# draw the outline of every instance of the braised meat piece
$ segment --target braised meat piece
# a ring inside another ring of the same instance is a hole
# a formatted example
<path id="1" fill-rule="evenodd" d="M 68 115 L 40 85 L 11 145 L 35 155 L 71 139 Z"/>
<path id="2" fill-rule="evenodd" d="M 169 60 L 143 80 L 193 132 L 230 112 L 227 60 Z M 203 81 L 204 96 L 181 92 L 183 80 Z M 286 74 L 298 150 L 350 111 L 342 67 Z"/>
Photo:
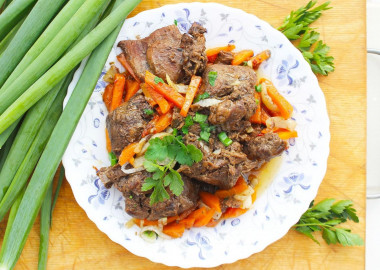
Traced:
<path id="1" fill-rule="evenodd" d="M 140 219 L 157 220 L 161 218 L 178 215 L 189 209 L 193 208 L 196 206 L 198 199 L 199 184 L 192 181 L 187 176 L 181 176 L 184 183 L 184 190 L 180 196 L 174 196 L 167 187 L 167 190 L 170 196 L 170 199 L 151 205 L 150 204 L 150 195 L 151 191 L 143 192 L 141 189 L 145 179 L 153 175 L 146 170 L 127 175 L 121 171 L 120 166 L 116 165 L 116 166 L 100 169 L 98 175 L 107 188 L 109 188 L 114 184 L 117 189 L 122 192 L 125 199 L 125 211 L 130 215 L 136 218 Z"/>
<path id="2" fill-rule="evenodd" d="M 209 122 L 214 125 L 221 125 L 224 130 L 233 131 L 246 129 L 249 125 L 249 119 L 254 113 L 257 106 L 254 97 L 254 88 L 257 78 L 255 73 L 252 68 L 241 66 L 236 66 L 217 64 L 206 66 L 206 68 L 203 77 L 200 93 L 206 92 L 210 94 L 210 97 L 223 100 L 221 103 L 211 106 L 210 111 Z M 216 77 L 215 81 L 210 83 L 210 78 Z"/>
<path id="3" fill-rule="evenodd" d="M 201 75 L 206 67 L 207 61 L 207 57 L 205 51 L 205 43 L 206 41 L 204 35 L 207 31 L 204 27 L 197 23 L 193 23 L 187 34 L 182 35 L 181 45 L 180 45 L 183 50 L 182 57 L 183 55 L 183 66 L 184 76 L 182 82 L 188 84 L 190 81 L 192 75 Z"/>
<path id="4" fill-rule="evenodd" d="M 148 123 L 152 118 L 152 116 L 145 113 L 144 110 L 148 110 L 152 108 L 146 101 L 143 95 L 137 94 L 131 98 L 128 102 L 124 103 L 109 114 L 106 119 L 106 125 L 110 138 L 112 149 L 116 156 L 120 155 L 120 154 L 124 147 L 133 142 L 140 141 L 142 133 Z"/>
<path id="5" fill-rule="evenodd" d="M 218 64 L 231 65 L 232 61 L 234 57 L 234 53 L 233 52 L 225 51 L 220 51 L 214 63 L 214 64 Z"/>
<path id="6" fill-rule="evenodd" d="M 278 134 L 272 133 L 268 133 L 261 136 L 253 136 L 249 137 L 245 142 L 242 142 L 244 146 L 243 151 L 247 154 L 248 158 L 254 160 L 258 160 L 267 162 L 274 157 L 278 156 L 285 150 L 287 146 L 286 142 L 279 138 Z"/>
<path id="7" fill-rule="evenodd" d="M 118 46 L 122 49 L 126 57 L 127 62 L 132 68 L 134 72 L 142 82 L 144 79 L 146 70 L 159 73 L 161 78 L 165 79 L 166 73 L 174 77 L 179 76 L 175 74 L 180 74 L 181 70 L 181 51 L 179 47 L 181 40 L 181 34 L 175 24 L 155 30 L 148 37 L 138 40 L 127 40 L 119 42 Z M 177 71 L 172 67 L 178 67 Z M 169 49 L 165 50 L 166 45 Z M 174 57 L 179 56 L 179 59 Z"/>
<path id="8" fill-rule="evenodd" d="M 185 144 L 193 144 L 203 152 L 203 160 L 190 166 L 181 166 L 179 170 L 182 173 L 190 177 L 224 189 L 228 189 L 232 187 L 236 184 L 237 180 L 242 173 L 246 173 L 259 166 L 258 162 L 250 161 L 247 157 L 247 155 L 242 152 L 242 145 L 238 142 L 233 142 L 230 146 L 226 147 L 217 139 L 215 134 L 212 134 L 208 143 L 198 140 L 198 136 L 190 131 L 184 138 Z"/>

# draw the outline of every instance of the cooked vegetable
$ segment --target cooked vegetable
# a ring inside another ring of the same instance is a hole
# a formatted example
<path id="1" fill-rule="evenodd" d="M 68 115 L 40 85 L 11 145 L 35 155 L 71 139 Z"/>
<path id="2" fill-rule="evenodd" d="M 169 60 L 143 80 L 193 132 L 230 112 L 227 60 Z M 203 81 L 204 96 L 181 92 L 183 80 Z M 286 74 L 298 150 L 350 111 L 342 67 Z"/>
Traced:
<path id="1" fill-rule="evenodd" d="M 267 111 L 264 107 L 265 106 L 261 106 L 261 124 L 262 124 L 266 125 L 266 121 L 270 118 L 271 118 L 270 114 Z"/>
<path id="2" fill-rule="evenodd" d="M 147 86 L 144 82 L 144 84 L 141 84 L 140 86 L 143 93 L 147 102 L 153 107 L 156 105 L 157 105 L 157 103 L 153 98 L 148 89 L 148 88 L 152 88 L 148 85 Z"/>
<path id="3" fill-rule="evenodd" d="M 130 12 L 130 10 L 140 2 L 139 0 L 133 0 L 129 1 L 125 1 L 118 6 L 120 7 L 116 9 L 93 30 L 72 49 L 66 54 L 36 82 L 5 111 L 0 117 L 0 134 L 23 114 L 27 110 L 43 96 L 52 89 L 52 87 L 80 62 L 85 57 L 110 34 L 120 21 L 124 18 L 127 11 Z M 84 4 L 90 3 L 89 1 Z"/>
<path id="4" fill-rule="evenodd" d="M 239 177 L 234 187 L 230 188 L 232 189 L 224 190 L 220 189 L 215 192 L 215 195 L 221 199 L 222 199 L 234 196 L 234 195 L 239 194 L 243 192 L 248 189 L 248 185 L 245 181 L 243 177 Z"/>
<path id="5" fill-rule="evenodd" d="M 266 120 L 266 124 L 267 128 L 271 130 L 278 129 L 282 128 L 290 131 L 294 131 L 296 126 L 296 122 L 294 120 L 290 119 L 285 120 L 283 117 L 271 117 Z"/>
<path id="6" fill-rule="evenodd" d="M 251 123 L 260 124 L 262 123 L 261 116 L 261 110 L 262 112 L 261 105 L 261 96 L 259 92 L 255 90 L 254 95 L 255 100 L 258 100 L 258 103 L 254 114 L 251 116 L 250 121 Z M 260 91 L 261 93 L 261 90 Z"/>
<path id="7" fill-rule="evenodd" d="M 113 93 L 114 85 L 112 84 L 108 84 L 105 89 L 102 98 L 103 96 L 103 100 L 108 111 L 111 112 L 111 106 L 113 97 Z"/>
<path id="8" fill-rule="evenodd" d="M 134 96 L 140 88 L 140 86 L 139 82 L 133 80 L 129 80 L 129 78 L 126 83 L 127 89 L 125 100 L 125 102 L 126 102 Z"/>
<path id="9" fill-rule="evenodd" d="M 52 191 L 53 187 L 52 183 L 48 189 L 48 190 L 44 200 L 41 207 L 40 214 L 40 243 L 39 252 L 38 265 L 38 269 L 41 270 L 47 269 L 48 250 L 49 244 L 49 239 L 50 223 L 51 215 L 52 195 Z"/>
<path id="10" fill-rule="evenodd" d="M 70 98 L 62 114 L 42 155 L 31 179 L 16 216 L 7 241 L 3 242 L 2 250 L 5 250 L 0 258 L 0 267 L 7 269 L 14 266 L 21 252 L 26 240 L 28 234 L 37 215 L 43 199 L 51 182 L 55 172 L 83 111 L 90 97 L 103 68 L 104 64 L 122 26 L 121 22 L 133 9 L 140 1 L 124 1 L 118 0 L 115 5 L 114 11 L 90 34 L 90 38 L 86 38 L 78 44 L 79 48 L 84 48 L 89 44 L 90 50 L 85 49 L 83 54 L 85 54 L 96 46 L 107 36 L 106 40 L 93 52 L 87 62 L 81 77 Z M 68 59 L 72 59 L 72 67 L 74 67 L 83 55 L 77 52 L 75 54 L 68 52 Z M 65 65 L 67 70 L 70 67 Z M 78 60 L 73 60 L 74 56 Z M 61 69 L 61 74 L 65 72 Z M 92 40 L 94 43 L 88 42 Z"/>
<path id="11" fill-rule="evenodd" d="M 153 191 L 150 197 L 150 205 L 169 199 L 169 195 L 165 189 L 165 187 L 169 187 L 169 188 L 173 194 L 178 196 L 182 193 L 184 184 L 181 175 L 171 167 L 176 162 L 182 165 L 186 165 L 190 166 L 195 162 L 199 162 L 203 157 L 202 152 L 193 145 L 184 145 L 180 138 L 172 135 L 169 135 L 162 138 L 154 138 L 149 141 L 150 144 L 145 154 L 145 159 L 144 166 L 147 171 L 154 173 L 152 177 L 146 178 L 141 190 L 146 191 L 153 189 Z M 164 162 L 165 161 L 166 165 L 160 165 L 156 162 Z"/>
<path id="12" fill-rule="evenodd" d="M 322 236 L 327 244 L 334 244 L 339 243 L 345 246 L 362 246 L 364 243 L 360 236 L 352 233 L 349 229 L 334 227 L 349 220 L 359 223 L 359 219 L 356 214 L 356 211 L 353 207 L 352 201 L 348 200 L 343 200 L 335 202 L 335 199 L 326 199 L 314 205 L 312 201 L 308 210 L 303 214 L 298 222 L 292 227 L 297 231 L 304 234 L 318 244 L 320 243 L 314 238 L 312 233 L 318 231 L 322 231 Z"/>
<path id="13" fill-rule="evenodd" d="M 223 47 L 219 47 L 213 48 L 206 50 L 206 54 L 208 58 L 208 61 L 213 63 L 216 59 L 219 52 L 224 51 L 231 51 L 235 49 L 235 45 L 231 44 L 227 44 L 229 45 Z"/>
<path id="14" fill-rule="evenodd" d="M 211 86 L 215 86 L 215 80 L 216 82 L 217 76 L 218 76 L 217 71 L 210 71 L 208 74 L 209 83 Z"/>
<path id="15" fill-rule="evenodd" d="M 75 13 L 84 2 L 86 0 L 72 0 L 67 3 L 59 13 L 48 26 L 46 29 L 29 50 L 25 55 L 17 66 L 8 78 L 2 87 L 5 89 L 6 88 L 27 69 L 27 68 L 37 57 L 53 39 Z M 78 38 L 79 39 L 89 32 L 84 30 Z"/>
<path id="16" fill-rule="evenodd" d="M 293 108 L 291 104 L 281 95 L 270 81 L 266 79 L 260 79 L 260 83 L 265 85 L 267 87 L 263 87 L 263 89 L 266 88 L 267 92 L 267 93 L 277 107 L 281 115 L 285 119 L 289 119 L 293 112 Z"/>
<path id="17" fill-rule="evenodd" d="M 2 191 L 6 192 L 2 197 L 0 204 L 0 220 L 2 220 L 22 189 L 26 184 L 28 179 L 37 163 L 57 121 L 61 114 L 63 101 L 66 95 L 68 86 L 71 81 L 70 77 L 65 83 L 55 99 L 48 112 L 47 112 L 42 124 L 39 129 L 37 135 L 33 136 L 33 139 L 29 139 L 31 144 L 28 148 L 24 150 L 21 148 L 21 152 L 18 153 L 17 167 L 13 167 L 5 177 L 12 175 L 11 182 L 8 183 L 9 188 L 2 184 Z M 22 126 L 18 134 L 23 131 Z M 8 173 L 8 170 L 4 171 Z M 8 177 L 3 179 L 9 179 Z"/>
<path id="18" fill-rule="evenodd" d="M 163 229 L 163 233 L 170 236 L 174 238 L 177 238 L 182 236 L 185 230 L 185 225 L 181 223 L 176 223 L 174 222 L 164 226 Z"/>
<path id="19" fill-rule="evenodd" d="M 183 224 L 184 225 L 186 229 L 191 229 L 189 228 L 193 227 L 195 220 L 195 218 L 190 218 L 188 217 L 179 221 L 179 224 Z"/>
<path id="20" fill-rule="evenodd" d="M 218 137 L 221 142 L 227 147 L 233 143 L 233 141 L 227 136 L 226 132 L 222 132 L 218 134 Z"/>
<path id="21" fill-rule="evenodd" d="M 113 90 L 113 95 L 111 104 L 111 108 L 110 112 L 111 112 L 115 109 L 120 106 L 123 100 L 123 96 L 125 84 L 125 76 L 121 74 L 116 74 L 115 77 L 114 85 Z"/>
<path id="22" fill-rule="evenodd" d="M 201 219 L 205 214 L 206 216 L 207 211 L 206 207 L 200 207 L 200 208 L 196 210 L 189 214 L 190 215 L 186 218 L 194 218 L 196 220 Z"/>
<path id="23" fill-rule="evenodd" d="M 205 93 L 197 95 L 194 100 L 194 103 L 197 103 L 202 100 L 206 99 L 210 97 L 210 94 L 206 92 Z"/>
<path id="24" fill-rule="evenodd" d="M 111 153 L 112 149 L 111 143 L 109 135 L 107 128 L 105 129 L 106 137 L 106 148 L 109 153 L 110 151 Z"/>
<path id="25" fill-rule="evenodd" d="M 322 15 L 322 11 L 330 9 L 329 5 L 330 1 L 326 2 L 319 6 L 313 8 L 318 1 L 310 1 L 306 6 L 302 7 L 295 11 L 292 11 L 285 19 L 282 25 L 278 29 L 290 40 L 300 40 L 299 43 L 295 43 L 295 45 L 302 53 L 306 61 L 308 61 L 314 73 L 317 74 L 328 75 L 328 73 L 334 71 L 333 57 L 327 55 L 330 49 L 322 40 L 318 40 L 320 34 L 308 26 L 318 19 Z"/>
<path id="26" fill-rule="evenodd" d="M 192 226 L 197 227 L 201 227 L 206 225 L 210 222 L 216 211 L 216 210 L 212 208 L 208 210 L 207 210 L 205 214 L 201 217 L 195 220 L 194 225 Z"/>
<path id="27" fill-rule="evenodd" d="M 261 100 L 262 102 L 265 106 L 272 114 L 276 114 L 279 115 L 280 111 L 276 104 L 275 104 L 271 98 L 268 93 L 268 88 L 266 84 L 261 84 L 262 86 L 262 90 L 260 94 L 261 94 Z"/>
<path id="28" fill-rule="evenodd" d="M 185 98 L 174 89 L 168 85 L 162 82 L 156 80 L 157 77 L 148 71 L 146 73 L 145 80 L 146 84 L 148 84 L 152 87 L 153 87 L 155 91 L 164 96 L 167 100 L 171 102 L 176 106 L 180 108 L 184 105 L 185 99 Z"/>
<path id="29" fill-rule="evenodd" d="M 167 100 L 159 93 L 155 91 L 155 89 L 149 85 L 147 84 L 142 84 L 141 87 L 143 90 L 144 95 L 149 98 L 146 100 L 153 106 L 154 103 L 159 105 L 160 109 L 162 114 L 166 114 L 170 109 L 171 107 Z M 149 101 L 151 97 L 154 102 L 153 104 L 150 100 L 150 103 Z"/>
<path id="30" fill-rule="evenodd" d="M 200 190 L 199 194 L 202 201 L 204 203 L 209 207 L 214 209 L 218 212 L 221 213 L 221 209 L 220 202 L 219 198 L 215 195 L 207 192 L 201 191 Z"/>
<path id="31" fill-rule="evenodd" d="M 128 162 L 132 164 L 134 159 L 133 158 L 135 154 L 135 151 L 134 151 L 137 145 L 137 143 L 132 143 L 130 144 L 124 148 L 120 156 L 119 157 L 119 164 L 122 165 L 126 164 Z"/>
<path id="32" fill-rule="evenodd" d="M 118 160 L 115 154 L 111 151 L 109 153 L 110 163 L 111 161 L 111 166 L 113 166 L 117 164 L 118 162 Z"/>
<path id="33" fill-rule="evenodd" d="M 17 23 L 20 19 L 24 17 L 25 13 L 27 13 L 32 6 L 36 1 L 37 0 L 13 0 L 13 2 L 11 6 L 7 7 L 5 11 L 1 13 L 0 18 L 0 40 L 2 40 L 11 30 Z"/>
<path id="34" fill-rule="evenodd" d="M 57 0 L 53 1 L 47 0 L 39 0 L 35 5 L 12 40 L 9 45 L 0 56 L 0 85 L 1 87 L 25 54 L 41 34 L 54 16 L 65 2 L 67 0 Z M 0 16 L 0 22 L 1 20 L 1 15 Z"/>
<path id="35" fill-rule="evenodd" d="M 202 79 L 201 77 L 197 76 L 192 76 L 186 95 L 184 104 L 180 112 L 180 114 L 184 117 L 186 117 L 194 98 L 196 95 L 200 86 Z"/>
<path id="36" fill-rule="evenodd" d="M 106 82 L 113 84 L 115 79 L 115 75 L 118 73 L 120 73 L 117 67 L 112 63 L 109 70 L 106 73 L 103 77 L 103 80 Z"/>
<path id="37" fill-rule="evenodd" d="M 252 57 L 254 52 L 251 50 L 242 50 L 234 55 L 234 58 L 231 64 L 234 65 L 239 65 L 246 61 Z"/>
<path id="38" fill-rule="evenodd" d="M 260 64 L 270 58 L 271 54 L 270 50 L 265 50 L 252 57 L 250 61 L 251 61 L 252 67 L 252 68 L 257 69 L 259 68 Z"/>
<path id="39" fill-rule="evenodd" d="M 122 52 L 122 54 L 117 55 L 117 58 L 120 63 L 121 63 L 126 70 L 135 80 L 136 81 L 139 83 L 140 83 L 140 81 L 139 79 L 135 74 L 133 70 L 130 66 L 126 60 L 125 56 Z"/>
<path id="40" fill-rule="evenodd" d="M 239 216 L 243 214 L 248 211 L 248 209 L 234 208 L 228 207 L 230 208 L 227 208 L 226 212 L 223 213 L 223 218 L 225 219 L 230 218 L 234 218 Z"/>
<path id="41" fill-rule="evenodd" d="M 279 131 L 277 132 L 276 132 L 281 139 L 286 140 L 292 138 L 298 137 L 297 131 Z"/>

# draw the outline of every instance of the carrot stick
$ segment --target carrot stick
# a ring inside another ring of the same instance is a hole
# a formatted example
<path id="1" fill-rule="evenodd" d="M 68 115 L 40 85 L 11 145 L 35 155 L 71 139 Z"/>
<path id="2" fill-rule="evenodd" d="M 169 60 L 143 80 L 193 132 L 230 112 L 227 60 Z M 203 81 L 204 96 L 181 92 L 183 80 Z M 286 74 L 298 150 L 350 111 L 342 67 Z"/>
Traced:
<path id="1" fill-rule="evenodd" d="M 131 80 L 128 79 L 126 83 L 126 88 L 127 90 L 125 98 L 125 102 L 126 102 L 135 95 L 138 90 L 139 90 L 140 86 L 140 85 L 137 81 Z"/>
<path id="2" fill-rule="evenodd" d="M 185 225 L 180 223 L 176 223 L 174 222 L 164 226 L 163 229 L 163 233 L 168 235 L 174 238 L 178 238 L 182 236 L 185 230 Z"/>
<path id="3" fill-rule="evenodd" d="M 196 219 L 193 226 L 196 227 L 201 227 L 207 225 L 211 220 L 216 211 L 215 209 L 211 208 L 206 213 L 206 214 L 198 219 Z"/>
<path id="4" fill-rule="evenodd" d="M 252 63 L 252 67 L 257 70 L 261 63 L 270 58 L 271 54 L 270 50 L 263 50 L 265 51 L 261 52 L 255 56 L 251 58 Z"/>
<path id="5" fill-rule="evenodd" d="M 148 124 L 144 131 L 143 130 L 142 137 L 148 136 L 146 135 L 150 134 L 153 134 L 161 132 L 167 128 L 169 126 L 170 126 L 172 119 L 172 111 L 170 111 L 165 114 L 159 115 L 161 116 L 155 115 L 154 117 Z"/>
<path id="6" fill-rule="evenodd" d="M 180 108 L 184 105 L 185 99 L 180 93 L 173 88 L 166 84 L 159 81 L 159 80 L 163 80 L 148 71 L 146 71 L 145 80 L 146 83 L 153 87 L 155 91 L 164 96 L 168 101 L 172 102 L 176 106 Z"/>
<path id="7" fill-rule="evenodd" d="M 124 54 L 122 53 L 118 55 L 117 56 L 118 61 L 122 64 L 122 65 L 135 80 L 139 83 L 140 83 L 140 81 L 139 79 L 135 74 L 133 70 L 127 61 Z"/>
<path id="8" fill-rule="evenodd" d="M 221 219 L 216 220 L 212 219 L 211 220 L 206 226 L 207 227 L 215 227 L 218 223 L 219 225 L 219 221 L 220 223 Z"/>
<path id="9" fill-rule="evenodd" d="M 235 186 L 230 189 L 226 190 L 217 190 L 215 193 L 216 196 L 221 199 L 234 196 L 234 195 L 239 194 L 248 189 L 248 185 L 245 181 L 242 176 L 240 176 L 237 181 L 235 185 Z"/>
<path id="10" fill-rule="evenodd" d="M 114 85 L 112 84 L 108 84 L 105 89 L 104 93 L 103 94 L 103 100 L 105 104 L 108 111 L 110 111 L 111 107 L 112 99 L 113 95 L 113 91 Z"/>
<path id="11" fill-rule="evenodd" d="M 112 111 L 118 107 L 122 102 L 123 95 L 125 82 L 125 78 L 124 75 L 120 74 L 116 74 L 115 77 L 113 92 L 113 94 L 111 106 L 111 111 Z"/>
<path id="12" fill-rule="evenodd" d="M 235 45 L 231 44 L 226 45 L 228 46 L 217 47 L 206 50 L 206 54 L 208 58 L 209 57 L 213 56 L 218 55 L 220 51 L 231 51 L 235 49 Z"/>
<path id="13" fill-rule="evenodd" d="M 248 209 L 234 208 L 227 208 L 226 212 L 224 213 L 222 217 L 225 219 L 230 218 L 234 218 L 239 216 L 243 214 L 248 211 Z"/>
<path id="14" fill-rule="evenodd" d="M 156 103 L 158 102 L 155 102 L 153 98 L 147 88 L 147 85 L 144 83 L 140 85 L 141 88 L 143 93 L 145 96 L 146 101 L 153 107 L 158 104 Z M 148 87 L 150 87 L 149 85 Z"/>
<path id="15" fill-rule="evenodd" d="M 130 162 L 132 164 L 131 160 L 132 160 L 135 153 L 134 151 L 137 145 L 137 143 L 132 143 L 130 144 L 124 148 L 119 158 L 119 163 L 120 165 L 124 165 L 125 163 Z"/>
<path id="16" fill-rule="evenodd" d="M 265 83 L 267 87 L 267 92 L 273 102 L 278 108 L 280 112 L 280 115 L 285 119 L 289 119 L 291 115 L 293 112 L 293 108 L 291 104 L 279 93 L 272 83 L 272 82 L 266 79 L 262 78 L 261 80 L 260 78 L 260 82 Z"/>
<path id="17" fill-rule="evenodd" d="M 161 110 L 162 115 L 163 114 L 167 113 L 170 109 L 170 106 L 168 102 L 164 97 L 164 96 L 156 91 L 155 90 L 155 89 L 148 84 L 147 83 L 143 85 L 142 84 L 143 91 L 144 91 L 148 92 L 150 96 L 159 106 Z"/>
<path id="18" fill-rule="evenodd" d="M 191 229 L 189 228 L 193 227 L 195 220 L 195 218 L 186 218 L 184 219 L 179 221 L 179 224 L 183 224 L 184 225 L 186 229 Z"/>
<path id="19" fill-rule="evenodd" d="M 110 153 L 112 151 L 111 142 L 109 136 L 109 134 L 107 128 L 105 129 L 106 135 L 106 148 L 108 153 Z"/>
<path id="20" fill-rule="evenodd" d="M 215 195 L 207 192 L 201 191 L 200 190 L 199 194 L 202 201 L 204 203 L 209 207 L 214 209 L 218 212 L 221 213 L 220 201 L 218 197 Z"/>
<path id="21" fill-rule="evenodd" d="M 297 131 L 278 131 L 280 132 L 276 132 L 280 138 L 280 139 L 285 140 L 292 138 L 298 137 Z"/>
<path id="22" fill-rule="evenodd" d="M 195 76 L 193 75 L 190 82 L 189 86 L 186 93 L 185 101 L 181 110 L 180 113 L 183 117 L 186 117 L 192 103 L 197 93 L 202 80 L 202 78 L 198 76 Z"/>
<path id="23" fill-rule="evenodd" d="M 208 56 L 208 63 L 214 63 L 216 60 L 218 56 L 218 54 L 216 54 L 214 55 Z"/>
<path id="24" fill-rule="evenodd" d="M 261 118 L 261 95 L 257 92 L 255 90 L 254 94 L 255 102 L 257 99 L 257 107 L 255 113 L 251 116 L 250 121 L 251 123 L 260 124 L 262 123 Z"/>
<path id="25" fill-rule="evenodd" d="M 253 51 L 251 50 L 243 50 L 235 54 L 234 59 L 232 61 L 232 65 L 239 65 L 245 61 L 246 61 L 253 56 Z"/>
<path id="26" fill-rule="evenodd" d="M 200 218 L 206 214 L 206 211 L 207 213 L 206 207 L 202 207 L 192 212 L 187 218 L 194 218 L 196 220 Z"/>
<path id="27" fill-rule="evenodd" d="M 267 125 L 266 124 L 266 120 L 270 118 L 271 117 L 270 115 L 264 107 L 263 105 L 261 108 L 261 124 Z"/>

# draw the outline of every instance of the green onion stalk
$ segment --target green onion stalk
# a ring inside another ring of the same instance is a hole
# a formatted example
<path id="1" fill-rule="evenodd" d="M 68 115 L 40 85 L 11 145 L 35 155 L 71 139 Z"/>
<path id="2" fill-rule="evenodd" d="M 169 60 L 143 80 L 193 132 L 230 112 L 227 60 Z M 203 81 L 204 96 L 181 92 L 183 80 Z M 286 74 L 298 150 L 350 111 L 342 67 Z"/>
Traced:
<path id="1" fill-rule="evenodd" d="M 87 36 L 63 58 L 55 65 L 61 68 L 57 70 L 53 67 L 48 73 L 53 72 L 46 77 L 46 75 L 39 80 L 44 81 L 48 76 L 57 80 L 62 78 L 55 73 L 66 73 L 78 63 L 78 59 L 82 59 L 88 54 L 87 50 L 92 50 L 101 43 L 101 44 L 90 56 L 79 80 L 54 130 L 37 165 L 23 198 L 16 216 L 7 241 L 4 242 L 2 248 L 4 251 L 0 259 L 0 269 L 10 269 L 14 266 L 21 253 L 36 216 L 53 178 L 54 174 L 75 129 L 90 97 L 103 68 L 105 62 L 121 28 L 124 19 L 137 5 L 141 1 L 137 0 L 121 1 L 117 1 L 111 14 L 105 19 Z"/>

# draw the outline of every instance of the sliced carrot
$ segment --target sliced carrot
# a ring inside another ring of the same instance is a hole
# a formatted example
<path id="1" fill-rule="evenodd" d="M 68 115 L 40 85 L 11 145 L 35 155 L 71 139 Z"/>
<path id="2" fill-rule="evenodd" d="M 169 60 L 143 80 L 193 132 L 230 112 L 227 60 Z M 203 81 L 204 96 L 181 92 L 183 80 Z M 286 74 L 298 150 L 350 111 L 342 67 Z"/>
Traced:
<path id="1" fill-rule="evenodd" d="M 218 212 L 221 213 L 221 209 L 220 202 L 219 198 L 215 195 L 207 192 L 201 191 L 200 190 L 199 194 L 202 201 L 204 203 L 209 207 L 214 209 Z"/>
<path id="2" fill-rule="evenodd" d="M 252 57 L 251 62 L 252 60 L 252 67 L 257 70 L 261 63 L 270 58 L 271 54 L 270 50 L 265 50 L 256 55 L 257 56 Z"/>
<path id="3" fill-rule="evenodd" d="M 194 225 L 192 226 L 196 227 L 200 227 L 205 226 L 210 222 L 216 211 L 216 210 L 212 208 L 208 210 L 205 215 L 195 220 Z"/>
<path id="4" fill-rule="evenodd" d="M 239 216 L 243 214 L 248 211 L 248 209 L 234 208 L 227 208 L 226 212 L 224 213 L 222 217 L 225 219 L 230 218 L 234 218 Z"/>
<path id="5" fill-rule="evenodd" d="M 255 102 L 257 99 L 257 105 L 255 113 L 251 116 L 250 121 L 251 123 L 260 124 L 262 123 L 261 118 L 261 98 L 260 93 L 259 93 L 255 91 L 254 94 Z"/>
<path id="6" fill-rule="evenodd" d="M 226 45 L 228 46 L 217 47 L 206 50 L 206 54 L 208 58 L 212 56 L 218 55 L 220 53 L 218 52 L 225 51 L 231 51 L 235 49 L 235 45 L 231 44 Z"/>
<path id="7" fill-rule="evenodd" d="M 186 117 L 192 103 L 197 93 L 202 80 L 202 78 L 198 76 L 194 76 L 194 74 L 192 77 L 186 93 L 185 101 L 181 109 L 180 114 L 184 117 Z"/>
<path id="8" fill-rule="evenodd" d="M 176 106 L 180 108 L 182 108 L 184 104 L 185 100 L 185 99 L 180 93 L 170 86 L 165 83 L 159 82 L 158 79 L 163 80 L 148 71 L 146 71 L 145 80 L 146 83 L 153 87 L 155 91 L 164 96 L 168 101 L 172 102 Z"/>
<path id="9" fill-rule="evenodd" d="M 259 80 L 261 83 L 265 83 L 267 88 L 267 92 L 273 102 L 278 108 L 280 112 L 280 115 L 285 119 L 289 119 L 291 115 L 293 112 L 293 108 L 291 104 L 280 94 L 274 86 L 272 82 L 264 78 L 263 78 Z"/>
<path id="10" fill-rule="evenodd" d="M 235 186 L 230 189 L 226 190 L 217 190 L 215 193 L 216 196 L 221 199 L 234 196 L 234 195 L 239 194 L 243 192 L 247 189 L 248 189 L 248 184 L 247 184 L 242 176 L 240 176 L 237 181 L 235 185 Z"/>
<path id="11" fill-rule="evenodd" d="M 170 126 L 172 119 L 172 112 L 171 110 L 165 114 L 159 115 L 161 116 L 155 115 L 154 117 L 148 124 L 146 128 L 144 130 L 142 134 L 142 137 L 144 137 L 148 135 L 149 134 L 153 134 L 161 132 L 167 128 L 169 126 Z"/>
<path id="12" fill-rule="evenodd" d="M 135 80 L 139 83 L 140 83 L 140 81 L 139 79 L 135 74 L 133 70 L 127 61 L 124 54 L 122 53 L 118 55 L 117 56 L 118 61 L 122 64 L 122 65 Z"/>
<path id="13" fill-rule="evenodd" d="M 186 229 L 191 229 L 189 228 L 193 227 L 195 220 L 195 218 L 186 218 L 184 219 L 179 221 L 179 224 L 183 224 L 184 225 Z"/>
<path id="14" fill-rule="evenodd" d="M 138 143 L 132 143 L 130 144 L 124 148 L 119 158 L 119 164 L 122 165 L 123 165 L 128 162 L 133 163 L 133 161 L 131 162 L 135 153 L 134 151 Z"/>
<path id="15" fill-rule="evenodd" d="M 292 138 L 298 137 L 297 131 L 278 131 L 280 132 L 276 132 L 280 138 L 280 139 L 285 140 Z"/>
<path id="16" fill-rule="evenodd" d="M 106 137 L 106 148 L 108 153 L 109 153 L 113 150 L 112 149 L 111 143 L 109 135 L 107 128 L 105 129 Z"/>
<path id="17" fill-rule="evenodd" d="M 222 220 L 221 219 L 215 220 L 216 219 L 211 219 L 211 221 L 205 226 L 210 227 L 214 227 L 218 224 L 220 224 L 218 223 Z"/>
<path id="18" fill-rule="evenodd" d="M 142 87 L 145 90 L 142 90 L 148 92 L 150 96 L 159 106 L 161 110 L 161 114 L 163 114 L 167 113 L 170 109 L 170 105 L 168 101 L 164 98 L 164 96 L 159 93 L 152 87 L 148 84 L 143 84 Z"/>
<path id="19" fill-rule="evenodd" d="M 153 98 L 147 88 L 147 85 L 145 83 L 141 83 L 143 84 L 140 84 L 140 86 L 147 102 L 153 107 L 158 104 L 156 103 L 158 102 L 155 102 Z M 149 85 L 148 87 L 150 87 Z"/>
<path id="20" fill-rule="evenodd" d="M 105 89 L 105 90 L 103 94 L 103 100 L 105 104 L 108 111 L 110 112 L 112 100 L 113 95 L 113 91 L 114 85 L 112 84 L 108 84 Z"/>
<path id="21" fill-rule="evenodd" d="M 118 107 L 122 102 L 124 90 L 125 82 L 125 76 L 119 73 L 115 75 L 115 79 L 114 84 L 112 101 L 111 106 L 111 111 L 112 111 Z"/>
<path id="22" fill-rule="evenodd" d="M 163 233 L 170 236 L 174 238 L 178 238 L 182 236 L 185 230 L 185 225 L 180 223 L 179 223 L 174 222 L 164 226 L 163 229 Z"/>
<path id="23" fill-rule="evenodd" d="M 196 220 L 202 217 L 206 214 L 207 210 L 206 207 L 202 207 L 192 212 L 187 218 L 194 218 Z"/>
<path id="24" fill-rule="evenodd" d="M 127 89 L 125 98 L 125 102 L 126 102 L 131 98 L 132 98 L 140 88 L 140 84 L 136 81 L 128 79 L 126 82 L 126 89 Z"/>
<path id="25" fill-rule="evenodd" d="M 218 54 L 214 54 L 216 55 L 212 55 L 207 57 L 208 59 L 208 63 L 214 63 L 216 60 L 218 56 Z"/>
<path id="26" fill-rule="evenodd" d="M 270 118 L 271 116 L 268 112 L 264 107 L 265 106 L 261 106 L 261 124 L 266 125 L 266 120 Z"/>
<path id="27" fill-rule="evenodd" d="M 239 65 L 243 63 L 243 62 L 248 60 L 253 56 L 254 52 L 251 50 L 243 50 L 235 54 L 231 64 L 234 65 Z"/>

